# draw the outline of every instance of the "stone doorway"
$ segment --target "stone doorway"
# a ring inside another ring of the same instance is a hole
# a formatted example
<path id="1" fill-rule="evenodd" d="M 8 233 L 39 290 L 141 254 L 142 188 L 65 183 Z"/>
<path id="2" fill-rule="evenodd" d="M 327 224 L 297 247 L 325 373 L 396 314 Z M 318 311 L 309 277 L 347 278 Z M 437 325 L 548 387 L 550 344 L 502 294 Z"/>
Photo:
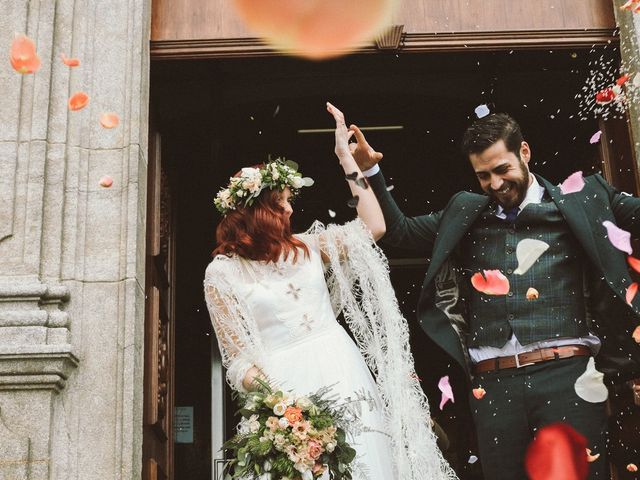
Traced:
<path id="1" fill-rule="evenodd" d="M 296 231 L 304 230 L 315 218 L 324 222 L 345 222 L 354 215 L 346 204 L 348 195 L 333 155 L 331 122 L 323 107 L 327 99 L 344 109 L 348 121 L 367 127 L 383 127 L 366 132 L 371 143 L 385 154 L 383 169 L 395 188 L 394 194 L 408 214 L 418 214 L 442 208 L 450 196 L 461 189 L 476 189 L 476 181 L 466 163 L 457 152 L 457 142 L 479 103 L 493 104 L 498 111 L 507 111 L 519 121 L 533 150 L 532 169 L 556 184 L 578 169 L 586 174 L 600 170 L 603 157 L 611 167 L 622 157 L 589 144 L 589 137 L 600 128 L 615 138 L 619 149 L 629 148 L 629 134 L 619 125 L 600 125 L 593 119 L 580 121 L 575 98 L 589 74 L 590 62 L 602 54 L 619 63 L 616 47 L 609 48 L 458 53 L 359 55 L 320 64 L 281 57 L 162 62 L 152 63 L 151 101 L 156 113 L 157 128 L 163 137 L 163 160 L 175 200 L 177 253 L 176 288 L 175 406 L 193 408 L 193 442 L 174 444 L 175 478 L 211 479 L 222 439 L 233 433 L 235 406 L 223 381 L 210 324 L 202 296 L 202 277 L 214 245 L 214 233 L 218 217 L 211 201 L 220 186 L 242 166 L 264 161 L 268 154 L 294 159 L 317 184 L 297 201 L 293 220 Z M 463 401 L 449 411 L 433 413 L 453 440 L 448 456 L 463 478 L 480 479 L 479 465 L 466 463 L 474 448 Z M 405 252 L 387 249 L 396 293 L 406 316 L 411 322 L 427 260 L 408 257 Z M 437 380 L 447 369 L 447 365 L 434 365 L 419 331 L 413 332 L 413 348 L 423 386 L 435 406 Z"/>

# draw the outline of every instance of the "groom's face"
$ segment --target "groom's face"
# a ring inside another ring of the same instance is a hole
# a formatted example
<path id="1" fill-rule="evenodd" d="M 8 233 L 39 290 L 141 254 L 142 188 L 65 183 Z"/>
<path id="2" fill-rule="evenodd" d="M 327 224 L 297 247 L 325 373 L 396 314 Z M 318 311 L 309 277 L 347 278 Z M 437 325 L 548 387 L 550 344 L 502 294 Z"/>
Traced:
<path id="1" fill-rule="evenodd" d="M 508 150 L 502 139 L 480 153 L 473 153 L 469 156 L 471 164 L 479 181 L 482 190 L 506 209 L 520 205 L 525 198 L 528 187 L 532 180 L 528 167 L 530 156 L 530 150 L 527 142 L 522 142 L 518 155 Z"/>

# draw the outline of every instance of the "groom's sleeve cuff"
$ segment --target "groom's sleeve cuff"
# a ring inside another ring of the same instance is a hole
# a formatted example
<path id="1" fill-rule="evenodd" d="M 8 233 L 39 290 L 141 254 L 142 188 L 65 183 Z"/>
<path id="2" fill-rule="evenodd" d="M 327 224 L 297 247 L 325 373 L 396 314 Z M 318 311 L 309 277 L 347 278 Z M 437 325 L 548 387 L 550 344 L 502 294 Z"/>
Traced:
<path id="1" fill-rule="evenodd" d="M 376 174 L 380 171 L 380 168 L 378 164 L 376 164 L 372 167 L 362 172 L 365 177 L 370 177 Z"/>

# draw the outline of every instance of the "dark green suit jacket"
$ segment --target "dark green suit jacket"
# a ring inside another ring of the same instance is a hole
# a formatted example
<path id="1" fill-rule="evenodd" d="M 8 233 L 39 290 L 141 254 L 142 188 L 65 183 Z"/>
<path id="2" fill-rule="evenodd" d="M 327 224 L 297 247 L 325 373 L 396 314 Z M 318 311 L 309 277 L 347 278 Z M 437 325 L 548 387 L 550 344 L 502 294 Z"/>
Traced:
<path id="1" fill-rule="evenodd" d="M 640 199 L 617 191 L 598 174 L 585 178 L 585 187 L 579 192 L 562 196 L 560 189 L 539 176 L 535 176 L 550 195 L 584 249 L 587 259 L 585 282 L 590 329 L 602 340 L 602 348 L 596 358 L 597 368 L 603 372 L 608 380 L 617 383 L 640 375 L 640 346 L 632 339 L 632 332 L 640 323 L 640 294 L 630 307 L 625 301 L 626 289 L 632 282 L 626 261 L 626 254 L 615 248 L 610 242 L 602 222 L 608 220 L 637 237 L 640 233 Z M 469 364 L 466 343 L 467 327 L 465 293 L 470 287 L 469 277 L 464 275 L 457 252 L 462 238 L 480 214 L 490 205 L 489 196 L 465 192 L 455 194 L 442 211 L 415 217 L 405 217 L 387 190 L 382 172 L 368 178 L 383 210 L 387 231 L 381 242 L 406 249 L 431 259 L 424 281 L 417 310 L 417 319 L 425 333 L 468 374 Z"/>

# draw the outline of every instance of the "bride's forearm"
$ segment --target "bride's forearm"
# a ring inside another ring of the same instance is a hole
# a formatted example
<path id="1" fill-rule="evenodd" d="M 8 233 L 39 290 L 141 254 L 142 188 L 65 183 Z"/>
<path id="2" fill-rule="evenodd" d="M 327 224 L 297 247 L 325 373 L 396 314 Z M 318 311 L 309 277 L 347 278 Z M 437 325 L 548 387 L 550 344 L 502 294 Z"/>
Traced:
<path id="1" fill-rule="evenodd" d="M 362 182 L 367 182 L 350 152 L 341 152 L 338 156 L 341 165 L 347 177 L 354 177 L 361 180 L 355 181 L 355 179 L 348 180 L 349 187 L 354 198 L 358 197 L 356 201 L 356 207 L 358 215 L 367 226 L 371 232 L 374 240 L 378 240 L 385 234 L 386 228 L 383 214 L 377 199 L 371 187 L 363 188 Z"/>

